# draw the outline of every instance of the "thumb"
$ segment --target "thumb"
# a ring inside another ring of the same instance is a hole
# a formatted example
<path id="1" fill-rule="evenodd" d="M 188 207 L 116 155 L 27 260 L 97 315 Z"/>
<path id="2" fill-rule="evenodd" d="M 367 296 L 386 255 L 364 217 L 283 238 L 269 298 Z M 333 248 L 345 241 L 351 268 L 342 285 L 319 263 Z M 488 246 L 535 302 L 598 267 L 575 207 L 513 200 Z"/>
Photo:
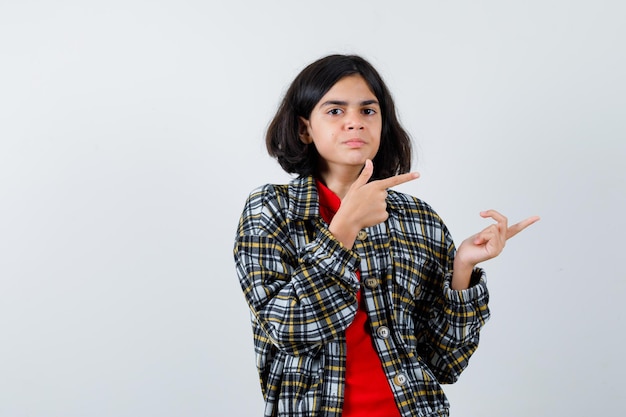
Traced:
<path id="1" fill-rule="evenodd" d="M 367 159 L 363 168 L 359 176 L 355 182 L 354 182 L 353 186 L 360 187 L 366 184 L 371 177 L 373 173 L 373 164 L 371 160 Z"/>

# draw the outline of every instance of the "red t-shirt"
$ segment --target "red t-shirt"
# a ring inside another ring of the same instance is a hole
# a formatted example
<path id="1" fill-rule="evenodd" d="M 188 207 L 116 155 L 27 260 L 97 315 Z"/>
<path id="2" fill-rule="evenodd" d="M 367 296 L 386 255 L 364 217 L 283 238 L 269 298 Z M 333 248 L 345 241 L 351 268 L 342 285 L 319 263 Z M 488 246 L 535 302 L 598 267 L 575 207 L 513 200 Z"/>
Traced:
<path id="1" fill-rule="evenodd" d="M 368 322 L 368 316 L 361 298 L 361 290 L 357 293 L 358 309 L 354 321 L 346 330 L 347 355 L 346 360 L 346 378 L 343 413 L 341 417 L 387 417 L 400 416 L 395 400 L 372 340 L 371 328 Z M 329 224 L 340 206 L 341 200 L 334 193 L 318 180 L 317 184 L 321 216 Z M 356 275 L 360 280 L 360 274 L 358 270 Z"/>

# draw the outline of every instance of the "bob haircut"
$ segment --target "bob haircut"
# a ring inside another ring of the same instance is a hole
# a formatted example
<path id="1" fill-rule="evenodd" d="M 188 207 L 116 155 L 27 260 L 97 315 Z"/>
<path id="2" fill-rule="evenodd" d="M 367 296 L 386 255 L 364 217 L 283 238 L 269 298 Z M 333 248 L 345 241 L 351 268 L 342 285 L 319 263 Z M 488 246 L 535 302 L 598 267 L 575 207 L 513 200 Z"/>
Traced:
<path id="1" fill-rule="evenodd" d="M 287 173 L 305 176 L 318 174 L 318 162 L 319 156 L 313 144 L 306 144 L 299 139 L 303 128 L 300 118 L 309 119 L 314 108 L 325 94 L 342 78 L 356 74 L 362 76 L 379 102 L 382 119 L 382 126 L 379 150 L 373 160 L 374 171 L 371 179 L 381 179 L 410 171 L 412 154 L 411 139 L 399 122 L 392 97 L 381 77 L 371 64 L 361 57 L 354 55 L 331 55 L 313 62 L 300 72 L 288 89 L 266 133 L 266 144 L 269 155 L 275 158 Z"/>

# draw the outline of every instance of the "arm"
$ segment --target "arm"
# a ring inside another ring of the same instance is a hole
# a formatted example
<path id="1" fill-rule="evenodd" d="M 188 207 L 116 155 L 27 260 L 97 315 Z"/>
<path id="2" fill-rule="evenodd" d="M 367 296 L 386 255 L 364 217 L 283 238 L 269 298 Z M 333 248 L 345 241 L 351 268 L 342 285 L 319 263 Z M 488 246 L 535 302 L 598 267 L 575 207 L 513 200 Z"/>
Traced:
<path id="1" fill-rule="evenodd" d="M 357 310 L 356 295 L 359 286 L 355 274 L 358 259 L 357 255 L 343 247 L 320 222 L 316 222 L 310 232 L 303 221 L 289 220 L 285 215 L 288 205 L 285 197 L 269 186 L 262 190 L 252 193 L 247 202 L 240 221 L 234 251 L 237 272 L 246 300 L 257 323 L 277 348 L 294 355 L 308 351 L 329 340 L 335 339 L 352 321 Z M 299 248 L 293 243 L 297 239 L 308 241 Z"/>
<path id="2" fill-rule="evenodd" d="M 506 241 L 538 220 L 538 217 L 531 217 L 510 227 L 507 224 L 507 219 L 496 211 L 481 212 L 481 216 L 494 218 L 497 222 L 464 241 L 456 254 L 452 240 L 446 230 L 448 244 L 447 267 L 453 266 L 453 272 L 445 274 L 443 296 L 436 304 L 429 322 L 429 339 L 426 345 L 426 351 L 431 366 L 440 382 L 451 383 L 455 382 L 468 363 L 469 359 L 478 346 L 480 329 L 490 317 L 487 305 L 489 298 L 483 269 L 475 267 L 477 263 L 490 259 L 500 254 Z"/>

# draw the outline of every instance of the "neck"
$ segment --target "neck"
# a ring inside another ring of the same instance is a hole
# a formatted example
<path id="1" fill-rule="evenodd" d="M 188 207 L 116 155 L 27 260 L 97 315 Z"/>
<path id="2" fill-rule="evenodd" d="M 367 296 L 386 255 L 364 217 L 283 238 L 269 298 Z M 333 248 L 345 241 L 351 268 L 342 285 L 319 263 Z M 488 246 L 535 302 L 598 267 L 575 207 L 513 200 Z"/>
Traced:
<path id="1" fill-rule="evenodd" d="M 320 172 L 320 178 L 326 186 L 338 196 L 342 201 L 345 196 L 352 185 L 359 175 L 362 167 L 354 168 L 347 168 L 347 167 L 341 170 L 327 170 L 323 172 Z"/>

